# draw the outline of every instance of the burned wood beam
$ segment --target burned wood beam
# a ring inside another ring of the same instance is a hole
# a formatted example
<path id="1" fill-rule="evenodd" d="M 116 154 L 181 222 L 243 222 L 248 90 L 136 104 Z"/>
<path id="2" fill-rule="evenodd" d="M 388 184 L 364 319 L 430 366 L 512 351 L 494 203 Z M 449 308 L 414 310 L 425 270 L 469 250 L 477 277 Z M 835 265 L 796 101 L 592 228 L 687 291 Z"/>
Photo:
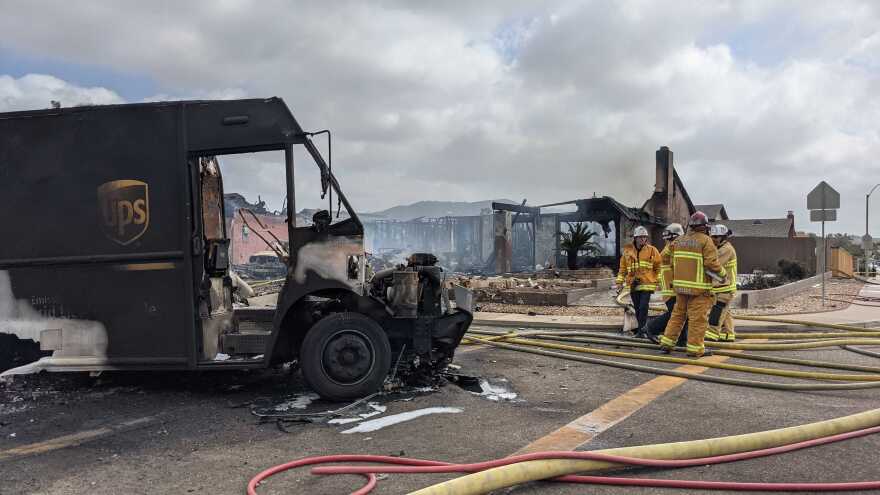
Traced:
<path id="1" fill-rule="evenodd" d="M 508 211 L 533 215 L 540 215 L 540 207 L 535 207 L 525 206 L 524 201 L 522 205 L 509 204 L 505 203 L 500 203 L 492 202 L 492 209 L 496 211 Z"/>

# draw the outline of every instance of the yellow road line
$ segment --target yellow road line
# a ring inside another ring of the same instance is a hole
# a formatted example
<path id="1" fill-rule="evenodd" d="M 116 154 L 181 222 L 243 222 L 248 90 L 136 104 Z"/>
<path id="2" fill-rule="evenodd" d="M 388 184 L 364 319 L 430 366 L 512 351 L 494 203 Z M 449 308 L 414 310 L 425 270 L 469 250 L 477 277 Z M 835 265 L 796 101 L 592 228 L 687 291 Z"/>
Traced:
<path id="1" fill-rule="evenodd" d="M 516 454 L 553 450 L 573 450 L 589 442 L 596 436 L 612 427 L 661 396 L 685 382 L 685 378 L 661 375 L 632 389 L 604 404 L 600 407 L 520 449 Z M 697 365 L 685 365 L 674 369 L 678 371 L 698 374 L 710 369 Z M 714 362 L 725 362 L 730 357 L 717 355 L 703 359 Z"/>
<path id="2" fill-rule="evenodd" d="M 52 451 L 75 446 L 124 431 L 128 431 L 146 427 L 158 420 L 154 416 L 131 420 L 115 425 L 84 431 L 10 449 L 0 452 L 0 462 L 41 454 Z"/>

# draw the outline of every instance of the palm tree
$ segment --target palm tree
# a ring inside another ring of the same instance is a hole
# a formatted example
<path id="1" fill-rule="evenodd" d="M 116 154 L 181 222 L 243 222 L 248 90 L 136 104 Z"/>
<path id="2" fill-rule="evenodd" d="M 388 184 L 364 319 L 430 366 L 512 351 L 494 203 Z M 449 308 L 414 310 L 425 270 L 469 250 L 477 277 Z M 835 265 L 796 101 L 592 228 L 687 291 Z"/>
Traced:
<path id="1" fill-rule="evenodd" d="M 599 253 L 599 244 L 591 240 L 598 234 L 589 229 L 585 224 L 581 223 L 576 224 L 568 223 L 568 233 L 560 233 L 560 248 L 567 253 L 568 268 L 571 270 L 577 269 L 577 261 L 578 253 L 582 251 L 586 251 L 591 254 Z"/>

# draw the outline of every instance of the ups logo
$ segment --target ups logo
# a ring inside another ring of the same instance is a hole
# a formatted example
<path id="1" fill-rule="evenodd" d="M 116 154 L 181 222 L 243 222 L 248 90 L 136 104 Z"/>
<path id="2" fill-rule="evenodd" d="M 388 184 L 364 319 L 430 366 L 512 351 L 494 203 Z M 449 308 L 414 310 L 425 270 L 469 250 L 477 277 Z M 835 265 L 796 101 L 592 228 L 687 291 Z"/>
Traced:
<path id="1" fill-rule="evenodd" d="M 127 179 L 107 182 L 99 186 L 97 190 L 101 215 L 102 227 L 106 236 L 121 245 L 128 245 L 142 236 L 147 230 L 149 223 L 149 206 L 148 187 L 147 183 L 136 180 Z"/>

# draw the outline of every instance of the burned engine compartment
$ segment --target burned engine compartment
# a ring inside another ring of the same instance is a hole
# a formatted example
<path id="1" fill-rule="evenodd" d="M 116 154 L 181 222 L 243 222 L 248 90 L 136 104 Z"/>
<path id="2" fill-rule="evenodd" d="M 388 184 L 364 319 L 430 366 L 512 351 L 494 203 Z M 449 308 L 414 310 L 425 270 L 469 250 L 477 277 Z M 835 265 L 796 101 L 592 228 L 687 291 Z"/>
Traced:
<path id="1" fill-rule="evenodd" d="M 448 305 L 443 288 L 445 280 L 445 274 L 442 267 L 436 266 L 438 260 L 436 256 L 428 253 L 416 253 L 407 258 L 407 263 L 375 273 L 370 282 L 369 295 L 383 301 L 393 312 L 396 318 L 410 318 L 420 316 L 440 316 Z"/>
<path id="2" fill-rule="evenodd" d="M 459 345 L 472 320 L 472 315 L 468 312 L 451 306 L 447 293 L 445 271 L 437 263 L 437 257 L 429 253 L 414 253 L 408 257 L 405 264 L 376 272 L 369 282 L 368 290 L 370 297 L 383 303 L 392 312 L 393 317 L 383 322 L 389 337 L 398 372 L 418 374 L 418 370 L 436 372 L 443 369 L 452 361 L 455 348 Z"/>

